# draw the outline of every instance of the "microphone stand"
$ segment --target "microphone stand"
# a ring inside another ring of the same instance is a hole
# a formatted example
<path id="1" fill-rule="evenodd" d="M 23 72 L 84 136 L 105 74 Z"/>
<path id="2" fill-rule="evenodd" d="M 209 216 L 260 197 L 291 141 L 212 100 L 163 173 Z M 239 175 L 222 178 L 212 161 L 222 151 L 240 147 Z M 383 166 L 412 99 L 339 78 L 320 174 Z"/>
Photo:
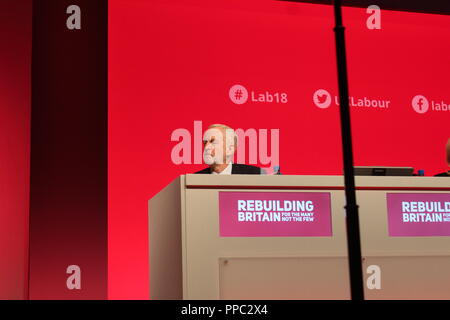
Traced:
<path id="1" fill-rule="evenodd" d="M 356 202 L 356 198 L 353 159 L 351 128 L 349 105 L 348 83 L 344 26 L 342 20 L 341 0 L 334 0 L 335 27 L 334 29 L 335 35 L 337 62 L 340 108 L 341 130 L 343 153 L 345 186 L 346 204 L 345 208 L 346 212 L 346 226 L 348 255 L 350 282 L 351 296 L 351 300 L 364 300 L 364 287 L 362 269 L 362 262 L 359 225 L 358 206 Z"/>

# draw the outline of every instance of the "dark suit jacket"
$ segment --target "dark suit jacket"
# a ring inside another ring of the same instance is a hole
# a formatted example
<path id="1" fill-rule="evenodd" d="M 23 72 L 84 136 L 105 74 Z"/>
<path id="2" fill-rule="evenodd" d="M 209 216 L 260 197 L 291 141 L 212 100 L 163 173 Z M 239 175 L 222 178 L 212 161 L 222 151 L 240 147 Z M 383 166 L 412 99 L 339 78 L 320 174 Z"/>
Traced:
<path id="1" fill-rule="evenodd" d="M 261 169 L 258 167 L 250 165 L 238 164 L 232 164 L 232 174 L 261 174 Z M 209 167 L 204 169 L 197 172 L 195 173 L 198 174 L 211 174 L 211 168 Z"/>

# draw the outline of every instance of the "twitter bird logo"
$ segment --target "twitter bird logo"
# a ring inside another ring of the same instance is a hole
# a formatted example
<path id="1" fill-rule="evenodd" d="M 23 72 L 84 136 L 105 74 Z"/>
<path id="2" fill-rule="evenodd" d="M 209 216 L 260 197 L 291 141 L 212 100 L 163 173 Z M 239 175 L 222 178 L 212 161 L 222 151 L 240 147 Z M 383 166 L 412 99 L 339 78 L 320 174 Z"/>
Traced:
<path id="1" fill-rule="evenodd" d="M 313 96 L 313 101 L 316 106 L 323 109 L 328 108 L 331 104 L 331 96 L 329 92 L 323 89 L 320 89 L 316 91 Z"/>

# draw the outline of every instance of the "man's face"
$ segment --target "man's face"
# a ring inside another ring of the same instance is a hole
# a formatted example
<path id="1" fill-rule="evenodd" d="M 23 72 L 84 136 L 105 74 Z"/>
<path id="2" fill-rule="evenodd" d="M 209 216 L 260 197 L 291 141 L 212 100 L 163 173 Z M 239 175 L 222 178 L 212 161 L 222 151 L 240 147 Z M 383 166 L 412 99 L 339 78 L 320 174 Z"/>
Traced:
<path id="1" fill-rule="evenodd" d="M 222 128 L 209 128 L 205 133 L 203 137 L 203 141 L 204 149 L 203 157 L 205 164 L 209 165 L 226 163 L 226 152 L 225 133 Z"/>

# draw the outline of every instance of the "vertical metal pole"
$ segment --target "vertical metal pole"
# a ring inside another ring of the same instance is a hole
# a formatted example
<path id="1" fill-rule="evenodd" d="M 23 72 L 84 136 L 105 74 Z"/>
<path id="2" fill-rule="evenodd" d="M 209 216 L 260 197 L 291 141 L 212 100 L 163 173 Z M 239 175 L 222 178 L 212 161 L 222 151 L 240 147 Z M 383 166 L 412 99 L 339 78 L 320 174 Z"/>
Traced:
<path id="1" fill-rule="evenodd" d="M 335 34 L 337 61 L 339 90 L 342 139 L 344 167 L 345 188 L 346 202 L 346 225 L 347 237 L 348 257 L 350 278 L 351 300 L 364 300 L 364 289 L 362 269 L 362 263 L 359 226 L 358 207 L 356 199 L 354 176 L 353 158 L 351 128 L 349 103 L 347 69 L 345 45 L 345 29 L 342 22 L 341 0 L 334 0 L 334 9 L 336 26 L 334 27 Z"/>

